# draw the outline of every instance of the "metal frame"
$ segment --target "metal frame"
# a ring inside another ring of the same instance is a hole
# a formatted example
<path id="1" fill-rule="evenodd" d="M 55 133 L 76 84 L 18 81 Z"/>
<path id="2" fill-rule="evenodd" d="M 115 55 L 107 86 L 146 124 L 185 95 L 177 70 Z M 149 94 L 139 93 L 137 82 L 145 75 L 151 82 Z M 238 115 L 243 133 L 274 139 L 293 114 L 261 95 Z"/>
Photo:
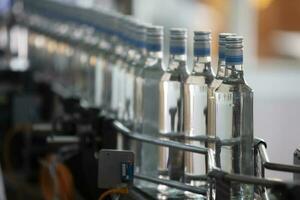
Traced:
<path id="1" fill-rule="evenodd" d="M 237 174 L 230 174 L 220 169 L 215 165 L 215 161 L 214 154 L 213 150 L 206 148 L 183 144 L 178 142 L 172 141 L 168 141 L 162 140 L 158 138 L 146 136 L 138 133 L 132 132 L 124 125 L 120 121 L 115 121 L 114 125 L 117 130 L 125 136 L 135 140 L 161 146 L 170 147 L 177 149 L 191 152 L 196 153 L 204 154 L 208 156 L 208 160 L 209 172 L 207 176 L 217 181 L 233 182 L 237 182 L 257 185 L 268 188 L 276 186 L 291 185 L 291 184 L 300 185 L 300 183 L 281 181 L 283 180 L 265 178 L 263 171 L 262 178 Z M 268 155 L 267 157 L 265 142 L 257 138 L 256 140 L 257 145 L 255 145 L 260 155 L 262 160 L 263 170 L 267 169 L 285 172 L 300 173 L 300 166 L 295 165 L 291 165 L 281 164 L 269 162 Z M 141 175 L 136 175 L 137 178 L 141 177 L 145 180 L 158 183 L 164 184 L 166 181 L 162 179 L 158 179 Z M 207 138 L 201 137 L 201 141 L 211 141 L 211 138 Z M 176 188 L 194 192 L 189 190 L 194 188 L 185 188 L 180 186 L 180 188 Z M 194 141 L 200 138 L 193 138 Z M 191 137 L 187 139 L 192 139 Z M 169 186 L 172 187 L 172 185 Z"/>

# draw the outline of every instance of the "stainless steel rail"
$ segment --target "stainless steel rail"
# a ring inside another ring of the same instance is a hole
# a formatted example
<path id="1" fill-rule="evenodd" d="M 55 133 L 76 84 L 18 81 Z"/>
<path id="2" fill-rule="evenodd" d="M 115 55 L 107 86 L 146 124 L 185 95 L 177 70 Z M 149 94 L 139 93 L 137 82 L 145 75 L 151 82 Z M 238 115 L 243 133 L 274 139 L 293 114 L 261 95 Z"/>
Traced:
<path id="1" fill-rule="evenodd" d="M 289 184 L 289 183 L 285 181 L 277 179 L 258 178 L 258 177 L 242 175 L 238 174 L 230 174 L 219 169 L 214 169 L 208 173 L 208 176 L 217 180 L 222 180 L 232 182 L 232 181 L 237 182 L 243 183 L 250 184 L 258 185 L 268 187 L 281 186 Z M 294 181 L 293 183 L 291 182 L 290 184 L 294 184 Z"/>
<path id="2" fill-rule="evenodd" d="M 190 186 L 176 181 L 168 180 L 164 179 L 156 178 L 151 177 L 140 174 L 135 174 L 135 178 L 158 184 L 162 184 L 171 187 L 181 190 L 199 194 L 206 195 L 207 191 L 207 188 L 201 187 Z"/>
<path id="3" fill-rule="evenodd" d="M 280 185 L 295 184 L 300 184 L 300 183 L 291 182 L 291 183 L 277 179 L 258 178 L 258 177 L 242 175 L 238 174 L 230 174 L 216 167 L 215 158 L 213 150 L 205 148 L 196 147 L 189 145 L 187 145 L 177 142 L 160 140 L 160 139 L 143 135 L 138 133 L 133 133 L 125 126 L 121 122 L 115 121 L 114 125 L 117 129 L 119 131 L 124 135 L 136 140 L 153 144 L 163 146 L 169 147 L 192 152 L 196 153 L 205 154 L 208 156 L 208 164 L 209 170 L 208 177 L 218 180 L 221 180 L 238 182 L 258 185 L 266 187 L 271 187 Z M 298 170 L 298 166 L 286 165 L 272 163 L 266 166 L 270 167 L 270 165 L 272 169 L 281 169 L 281 171 L 288 171 L 293 172 Z M 261 148 L 265 153 L 262 157 L 264 156 L 267 161 L 267 157 L 266 150 L 261 147 Z"/>
<path id="4" fill-rule="evenodd" d="M 117 121 L 115 121 L 114 124 L 115 128 L 119 131 L 124 135 L 133 139 L 148 143 L 149 143 L 162 146 L 169 147 L 177 149 L 191 152 L 196 153 L 203 154 L 207 154 L 208 150 L 207 148 L 193 146 L 180 143 L 181 142 L 169 141 L 161 140 L 157 138 L 139 134 L 140 133 L 135 133 L 130 130 L 125 126 L 121 123 Z"/>
<path id="5" fill-rule="evenodd" d="M 272 170 L 285 172 L 300 173 L 300 166 L 298 165 L 293 165 L 283 164 L 271 162 L 270 161 L 267 154 L 266 147 L 263 143 L 260 143 L 258 146 L 258 150 L 260 154 L 262 161 L 263 167 L 266 169 Z"/>
<path id="6" fill-rule="evenodd" d="M 80 138 L 77 136 L 48 136 L 46 139 L 47 143 L 50 144 L 76 144 L 80 142 Z"/>

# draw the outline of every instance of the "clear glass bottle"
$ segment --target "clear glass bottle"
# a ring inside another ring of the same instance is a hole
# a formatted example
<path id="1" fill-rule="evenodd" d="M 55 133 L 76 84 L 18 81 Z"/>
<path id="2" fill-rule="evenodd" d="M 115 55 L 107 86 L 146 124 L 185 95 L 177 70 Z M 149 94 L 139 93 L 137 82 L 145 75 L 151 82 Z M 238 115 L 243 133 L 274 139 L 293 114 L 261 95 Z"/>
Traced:
<path id="1" fill-rule="evenodd" d="M 95 98 L 96 92 L 95 94 L 96 88 L 96 83 L 95 85 L 97 78 L 96 73 L 98 56 L 99 54 L 99 50 L 98 46 L 99 42 L 99 38 L 95 30 L 94 30 L 85 42 L 86 42 L 87 50 L 89 58 L 88 59 L 87 71 L 88 81 L 88 88 L 87 93 L 88 91 L 87 97 L 89 105 L 89 107 L 94 108 L 99 107 L 97 106 L 95 100 L 97 99 Z"/>
<path id="2" fill-rule="evenodd" d="M 98 45 L 98 51 L 96 55 L 97 59 L 96 58 L 95 77 L 95 103 L 97 107 L 101 108 L 101 112 L 108 114 L 111 110 L 111 106 L 112 72 L 112 68 L 108 61 L 110 53 L 112 53 L 111 47 L 110 38 L 113 34 L 112 30 L 107 24 L 111 22 L 110 16 L 104 13 L 101 13 L 102 20 L 100 22 L 97 32 L 97 36 L 99 40 Z"/>
<path id="3" fill-rule="evenodd" d="M 147 29 L 148 25 L 142 23 L 138 23 L 136 29 L 137 27 L 136 34 L 136 46 L 138 50 L 138 52 L 132 63 L 134 70 L 135 83 L 134 84 L 134 126 L 133 130 L 139 133 L 143 132 L 142 131 L 143 113 L 142 107 L 143 87 L 144 81 L 143 76 L 144 68 L 146 64 L 147 59 L 146 38 Z"/>
<path id="4" fill-rule="evenodd" d="M 145 66 L 143 72 L 143 78 L 144 82 L 143 86 L 142 99 L 142 107 L 143 117 L 142 130 L 142 134 L 156 137 L 158 136 L 159 128 L 159 82 L 163 74 L 163 27 L 157 26 L 149 26 L 147 29 L 147 40 L 146 44 L 148 55 Z M 158 162 L 158 147 L 152 144 L 142 143 L 141 160 L 141 173 L 151 176 L 157 176 L 158 174 L 157 170 Z"/>
<path id="5" fill-rule="evenodd" d="M 225 53 L 226 47 L 226 37 L 233 36 L 236 34 L 232 33 L 221 33 L 219 34 L 218 57 L 218 64 L 217 73 L 215 78 L 211 84 L 211 87 L 208 88 L 208 103 L 207 107 L 208 113 L 208 120 L 207 135 L 212 138 L 215 138 L 216 134 L 216 127 L 215 120 L 216 118 L 215 113 L 216 115 L 215 106 L 215 101 L 214 94 L 215 90 L 219 87 L 226 76 L 227 76 L 226 71 Z M 216 149 L 215 143 L 211 142 L 213 143 L 208 143 L 207 146 L 213 149 L 215 153 Z M 219 163 L 219 160 L 216 160 L 217 163 Z"/>
<path id="6" fill-rule="evenodd" d="M 159 86 L 159 131 L 161 138 L 167 140 L 168 136 L 164 136 L 162 135 L 175 134 L 182 135 L 183 129 L 183 85 L 188 75 L 186 69 L 186 61 L 187 57 L 186 55 L 187 29 L 174 28 L 170 30 L 170 51 L 169 64 L 160 81 Z M 179 181 L 179 180 L 183 180 L 184 172 L 184 154 L 182 151 L 160 147 L 159 150 L 159 169 L 161 177 Z"/>
<path id="7" fill-rule="evenodd" d="M 113 31 L 114 33 L 111 38 L 110 45 L 111 43 L 111 49 L 110 56 L 108 62 L 110 64 L 108 64 L 112 71 L 111 94 L 111 105 L 110 103 L 112 117 L 116 118 L 118 117 L 119 105 L 119 93 L 120 87 L 119 89 L 120 74 L 120 70 L 122 62 L 122 58 L 121 55 L 123 51 L 123 46 L 121 38 L 121 30 L 119 25 L 120 23 L 120 16 L 118 15 L 114 15 L 111 19 L 113 27 Z"/>
<path id="8" fill-rule="evenodd" d="M 113 95 L 118 92 L 117 87 L 113 90 L 114 85 L 114 80 L 113 75 L 114 77 L 115 64 L 114 64 L 117 59 L 115 59 L 119 56 L 115 54 L 115 48 L 117 45 L 118 40 L 117 37 L 118 30 L 116 22 L 118 18 L 115 13 L 110 13 L 105 12 L 102 13 L 101 32 L 101 39 L 99 44 L 100 50 L 98 58 L 98 70 L 99 76 L 102 80 L 102 83 L 100 83 L 102 90 L 99 94 L 102 100 L 102 111 L 106 115 L 115 116 L 117 108 L 117 103 L 113 105 L 112 101 L 117 102 Z"/>
<path id="9" fill-rule="evenodd" d="M 134 79 L 133 81 L 133 67 L 131 66 L 131 62 L 136 52 L 134 47 L 132 43 L 132 30 L 134 26 L 134 21 L 130 16 L 126 16 L 120 19 L 120 24 L 121 30 L 120 35 L 122 43 L 122 52 L 118 55 L 120 55 L 118 63 L 119 70 L 118 71 L 119 76 L 118 80 L 118 120 L 125 124 L 131 130 L 133 123 L 133 109 L 131 109 L 129 114 L 129 105 L 132 104 L 133 94 L 132 95 Z M 121 134 L 118 134 L 117 139 L 117 149 L 124 149 L 128 150 L 130 143 L 127 137 L 125 137 Z M 129 115 L 131 115 L 131 120 L 129 120 Z M 134 107 L 131 105 L 130 108 Z"/>
<path id="10" fill-rule="evenodd" d="M 134 72 L 135 68 L 134 67 L 133 62 L 135 62 L 136 57 L 139 57 L 139 52 L 136 46 L 136 33 L 137 21 L 131 18 L 129 18 L 126 32 L 127 36 L 128 49 L 127 52 L 126 61 L 124 62 L 125 68 L 125 78 L 126 82 L 125 93 L 125 110 L 123 119 L 128 128 L 132 129 L 133 131 L 134 117 L 134 90 L 135 76 Z"/>
<path id="11" fill-rule="evenodd" d="M 211 65 L 211 32 L 207 31 L 194 31 L 194 62 L 192 71 L 190 75 L 185 82 L 184 87 L 184 134 L 187 136 L 207 136 L 208 128 L 208 92 L 214 79 L 214 74 Z M 192 176 L 206 175 L 206 159 L 205 155 L 198 154 L 194 153 L 186 152 L 185 155 L 185 174 L 188 185 L 189 184 L 197 186 L 205 184 L 203 181 L 192 180 Z M 187 140 L 187 144 L 188 143 L 195 146 L 203 147 L 207 147 L 206 142 L 192 141 Z"/>
<path id="12" fill-rule="evenodd" d="M 73 56 L 71 59 L 71 69 L 73 76 L 73 81 L 74 85 L 72 93 L 74 97 L 76 97 L 81 98 L 82 96 L 81 90 L 82 92 L 84 85 L 84 74 L 82 71 L 82 62 L 87 62 L 87 57 L 80 47 L 80 44 L 84 36 L 84 32 L 83 27 L 74 24 L 73 26 L 73 30 L 75 30 L 70 37 L 73 45 L 74 51 Z"/>
<path id="13" fill-rule="evenodd" d="M 228 146 L 222 146 L 220 152 L 216 156 L 220 159 L 219 167 L 226 172 L 247 175 L 254 175 L 253 142 L 253 91 L 247 84 L 244 79 L 243 62 L 243 38 L 238 36 L 230 36 L 226 38 L 226 70 L 228 74 L 219 87 L 215 90 L 216 110 L 216 135 L 222 140 L 236 140 L 235 144 Z M 231 199 L 253 200 L 254 192 L 253 185 L 235 183 L 231 183 Z"/>
<path id="14" fill-rule="evenodd" d="M 135 35 L 135 41 L 134 43 L 137 50 L 137 52 L 132 62 L 134 78 L 134 83 L 133 96 L 134 100 L 133 104 L 134 112 L 133 131 L 137 132 L 138 133 L 142 133 L 142 126 L 143 118 L 142 105 L 143 83 L 144 85 L 143 73 L 144 67 L 146 63 L 147 56 L 146 51 L 146 35 L 147 25 L 142 23 L 137 23 L 135 28 L 137 29 L 134 31 Z M 140 172 L 141 158 L 141 143 L 137 141 L 133 140 L 131 140 L 131 148 L 135 153 L 135 170 L 138 174 Z"/>
<path id="15" fill-rule="evenodd" d="M 119 35 L 121 40 L 122 46 L 121 52 L 119 52 L 119 59 L 115 62 L 117 62 L 117 67 L 119 67 L 118 89 L 118 120 L 122 121 L 123 123 L 125 119 L 126 105 L 126 89 L 127 85 L 126 80 L 126 76 L 127 60 L 128 52 L 130 48 L 128 40 L 129 34 L 128 36 L 129 32 L 127 30 L 129 24 L 128 20 L 129 21 L 128 17 L 129 16 L 118 19 L 120 20 L 120 30 Z"/>

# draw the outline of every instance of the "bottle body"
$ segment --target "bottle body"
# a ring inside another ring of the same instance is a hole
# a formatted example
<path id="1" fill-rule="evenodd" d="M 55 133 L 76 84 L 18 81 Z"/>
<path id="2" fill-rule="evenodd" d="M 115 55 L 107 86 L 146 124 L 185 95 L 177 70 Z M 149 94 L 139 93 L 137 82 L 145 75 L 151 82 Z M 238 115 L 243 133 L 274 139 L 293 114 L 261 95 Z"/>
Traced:
<path id="1" fill-rule="evenodd" d="M 103 110 L 105 110 L 105 112 L 111 112 L 112 91 L 112 74 L 113 70 L 112 66 L 108 64 L 107 60 L 105 58 L 109 59 L 108 58 L 108 56 L 105 56 L 107 54 L 103 54 L 105 55 L 102 57 L 100 57 L 98 63 L 97 63 L 99 66 L 102 72 L 102 82 L 103 88 L 101 92 L 102 100 L 103 101 L 102 104 Z"/>
<path id="2" fill-rule="evenodd" d="M 118 114 L 119 102 L 119 92 L 120 88 L 119 84 L 120 78 L 120 72 L 122 61 L 121 63 L 120 57 L 119 59 L 117 55 L 113 56 L 112 57 L 109 61 L 109 65 L 112 71 L 112 85 L 111 98 L 111 102 L 110 106 L 112 111 L 113 116 L 117 118 Z"/>
<path id="3" fill-rule="evenodd" d="M 118 120 L 122 121 L 123 122 L 125 114 L 125 104 L 126 98 L 125 100 L 126 82 L 126 64 L 122 58 L 120 61 L 119 59 L 117 66 L 119 67 L 119 71 L 118 88 L 119 88 L 118 93 Z"/>
<path id="4" fill-rule="evenodd" d="M 114 67 L 116 67 L 117 73 L 118 73 L 116 82 L 118 90 L 117 91 L 116 97 L 117 105 L 117 119 L 122 122 L 124 122 L 125 106 L 125 97 L 126 79 L 125 74 L 126 70 L 124 61 L 125 60 L 120 57 L 116 62 Z M 124 143 L 124 137 L 122 134 L 118 134 L 117 137 L 117 148 L 119 149 L 123 149 L 125 148 Z"/>
<path id="5" fill-rule="evenodd" d="M 142 134 L 149 136 L 158 137 L 159 127 L 159 94 L 159 81 L 161 78 L 163 73 L 162 69 L 161 62 L 153 61 L 157 63 L 151 65 L 151 58 L 148 62 L 148 66 L 146 65 L 143 71 L 143 80 L 144 78 L 142 104 L 143 115 Z M 141 173 L 152 176 L 158 176 L 157 170 L 158 162 L 158 146 L 152 145 L 152 144 L 142 143 L 141 168 Z"/>
<path id="6" fill-rule="evenodd" d="M 133 129 L 134 117 L 134 98 L 135 74 L 135 70 L 133 64 L 133 60 L 135 56 L 136 55 L 132 55 L 132 58 L 129 59 L 125 67 L 125 77 L 126 81 L 125 96 L 125 106 L 124 117 L 124 121 L 130 129 Z"/>
<path id="7" fill-rule="evenodd" d="M 217 150 L 217 164 L 221 169 L 231 173 L 250 175 L 254 175 L 254 169 L 253 162 L 254 164 L 253 151 L 253 90 L 243 82 L 239 82 L 231 81 L 229 77 L 227 80 L 222 83 L 215 93 L 216 109 L 216 134 L 222 141 L 227 140 L 231 140 L 233 144 L 229 145 L 222 144 L 221 149 Z M 254 192 L 252 185 L 233 183 L 231 189 L 231 199 L 247 199 L 252 200 Z"/>
<path id="8" fill-rule="evenodd" d="M 185 61 L 174 60 L 169 63 L 168 69 L 163 75 L 160 81 L 159 86 L 159 108 L 160 112 L 159 117 L 159 128 L 160 138 L 164 140 L 168 140 L 169 134 L 181 136 L 183 129 L 183 86 L 184 82 L 187 77 L 186 69 L 186 65 Z M 181 151 L 172 148 L 160 147 L 159 152 L 159 169 L 164 178 L 169 178 L 172 180 L 182 181 L 184 177 L 184 153 Z"/>
<path id="9" fill-rule="evenodd" d="M 207 83 L 205 76 L 200 76 L 190 75 L 186 81 L 184 87 L 184 132 L 186 136 L 206 136 L 208 126 L 207 111 L 207 106 L 209 85 Z M 185 172 L 187 176 L 192 175 L 202 175 L 206 174 L 206 166 L 205 155 L 198 154 L 189 152 L 185 152 Z M 190 141 L 189 144 L 200 147 L 204 147 L 206 146 L 204 142 L 194 141 Z"/>
<path id="10" fill-rule="evenodd" d="M 108 60 L 108 57 L 104 57 L 103 55 L 99 55 L 98 57 L 97 55 L 97 59 L 95 67 L 95 105 L 100 108 L 102 108 L 106 105 L 105 96 L 104 93 L 108 90 L 112 88 L 105 84 L 105 69 L 109 67 L 107 60 Z"/>
<path id="11" fill-rule="evenodd" d="M 137 133 L 142 133 L 143 113 L 143 90 L 144 80 L 143 75 L 146 58 L 146 56 L 141 53 L 139 57 L 137 57 L 136 62 L 133 63 L 134 69 L 134 78 L 133 99 L 134 97 L 133 106 L 134 117 L 133 124 L 133 131 Z M 131 140 L 131 145 L 132 149 L 135 153 L 135 160 L 136 172 L 140 174 L 141 160 L 141 154 L 142 146 L 141 142 L 137 141 Z"/>

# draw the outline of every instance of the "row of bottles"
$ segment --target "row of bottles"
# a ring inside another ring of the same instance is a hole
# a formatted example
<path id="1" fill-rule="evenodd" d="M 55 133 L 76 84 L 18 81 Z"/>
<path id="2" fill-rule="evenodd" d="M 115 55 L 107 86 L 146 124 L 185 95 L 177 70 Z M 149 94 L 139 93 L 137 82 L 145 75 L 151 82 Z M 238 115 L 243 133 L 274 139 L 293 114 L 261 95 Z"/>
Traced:
<path id="1" fill-rule="evenodd" d="M 39 71 L 43 71 L 46 76 L 62 93 L 80 97 L 84 106 L 100 108 L 102 113 L 120 121 L 135 133 L 163 140 L 173 140 L 195 146 L 214 149 L 217 166 L 226 171 L 232 173 L 254 175 L 253 142 L 253 92 L 244 80 L 243 63 L 243 38 L 230 33 L 219 33 L 219 57 L 217 75 L 214 74 L 211 64 L 211 33 L 207 31 L 194 31 L 194 53 L 192 71 L 187 71 L 187 30 L 182 28 L 170 28 L 170 43 L 168 65 L 164 64 L 163 46 L 164 32 L 163 27 L 144 23 L 127 16 L 103 12 L 97 25 L 80 24 L 73 21 L 59 21 L 35 15 L 31 16 L 29 26 L 31 30 L 29 36 L 29 53 L 31 62 Z M 189 185 L 200 186 L 205 186 L 206 182 L 193 178 L 208 173 L 207 157 L 203 155 L 131 141 L 119 134 L 118 139 L 118 148 L 135 150 L 136 160 L 136 172 L 151 176 L 184 182 Z M 253 199 L 253 185 L 232 184 L 231 199 Z M 193 136 L 211 140 L 192 140 Z M 167 188 L 160 185 L 158 189 Z"/>

